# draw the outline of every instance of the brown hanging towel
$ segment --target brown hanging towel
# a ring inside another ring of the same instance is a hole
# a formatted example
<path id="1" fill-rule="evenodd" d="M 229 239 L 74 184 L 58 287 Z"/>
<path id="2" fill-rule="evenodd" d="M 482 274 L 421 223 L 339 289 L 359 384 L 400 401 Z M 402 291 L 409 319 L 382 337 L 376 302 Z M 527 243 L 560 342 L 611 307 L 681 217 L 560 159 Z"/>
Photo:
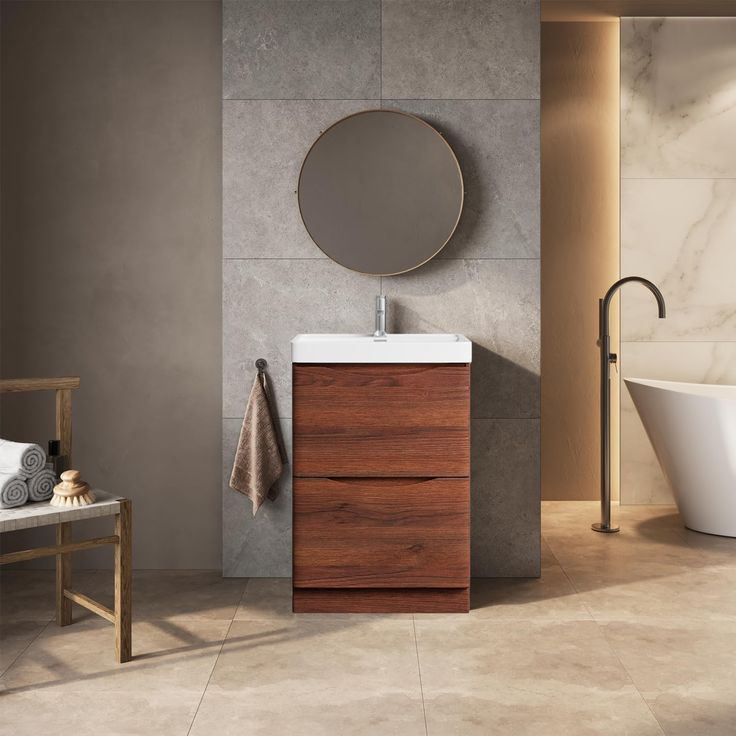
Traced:
<path id="1" fill-rule="evenodd" d="M 288 460 L 283 443 L 277 416 L 275 414 L 265 371 L 265 359 L 256 362 L 259 370 L 252 387 L 245 413 L 234 461 L 230 482 L 231 488 L 249 497 L 252 503 L 254 517 L 266 497 L 274 501 L 278 494 L 277 482 Z"/>

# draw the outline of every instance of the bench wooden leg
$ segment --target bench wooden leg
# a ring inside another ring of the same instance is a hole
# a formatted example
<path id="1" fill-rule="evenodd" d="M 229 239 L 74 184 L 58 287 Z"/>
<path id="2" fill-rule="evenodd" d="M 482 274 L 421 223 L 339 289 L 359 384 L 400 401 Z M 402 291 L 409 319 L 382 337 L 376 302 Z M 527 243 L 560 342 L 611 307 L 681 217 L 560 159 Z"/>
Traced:
<path id="1" fill-rule="evenodd" d="M 64 591 L 72 587 L 71 575 L 72 571 L 72 557 L 71 553 L 56 554 L 56 623 L 60 626 L 66 626 L 72 623 L 72 601 L 65 597 Z M 57 523 L 56 532 L 56 541 L 59 545 L 71 542 L 71 522 Z"/>
<path id="2" fill-rule="evenodd" d="M 119 664 L 132 660 L 132 635 L 131 626 L 132 622 L 131 567 L 132 560 L 131 537 L 131 500 L 121 500 L 120 505 L 120 513 L 115 516 L 115 534 L 119 537 L 119 541 L 115 546 L 115 601 L 114 605 L 115 619 L 115 647 L 116 659 Z"/>

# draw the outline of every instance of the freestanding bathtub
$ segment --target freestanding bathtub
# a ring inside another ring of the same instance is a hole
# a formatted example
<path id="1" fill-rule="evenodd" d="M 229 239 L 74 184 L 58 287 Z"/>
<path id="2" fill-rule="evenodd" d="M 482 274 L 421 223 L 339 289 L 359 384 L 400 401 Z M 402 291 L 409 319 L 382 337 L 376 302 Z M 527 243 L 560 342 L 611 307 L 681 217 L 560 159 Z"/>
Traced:
<path id="1" fill-rule="evenodd" d="M 625 381 L 662 469 L 670 485 L 685 526 L 696 531 L 736 538 L 736 386 L 714 385 L 629 378 Z"/>

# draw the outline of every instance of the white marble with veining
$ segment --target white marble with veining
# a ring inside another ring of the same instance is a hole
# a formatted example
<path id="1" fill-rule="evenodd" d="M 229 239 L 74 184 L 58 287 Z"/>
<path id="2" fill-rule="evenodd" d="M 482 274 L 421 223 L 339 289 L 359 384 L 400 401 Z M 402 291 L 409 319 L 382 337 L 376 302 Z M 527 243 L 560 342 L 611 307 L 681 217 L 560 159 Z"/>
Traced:
<path id="1" fill-rule="evenodd" d="M 655 301 L 647 290 L 632 284 L 622 290 L 622 338 L 629 341 L 666 340 L 695 341 L 736 340 L 736 295 L 733 276 L 736 272 L 736 180 L 706 179 L 660 179 L 656 180 L 623 180 L 621 192 L 621 276 L 640 275 L 653 280 L 661 289 L 667 303 L 667 319 L 658 319 Z"/>
<path id="2" fill-rule="evenodd" d="M 733 275 L 736 271 L 736 22 L 736 18 L 624 18 L 621 25 L 621 276 L 638 275 L 651 279 L 660 287 L 667 302 L 667 318 L 660 321 L 652 294 L 635 284 L 623 288 L 621 304 L 621 376 L 708 383 L 736 384 L 736 294 Z M 621 503 L 671 503 L 672 495 L 626 389 L 621 392 Z"/>
<path id="3" fill-rule="evenodd" d="M 623 18 L 621 22 L 621 168 L 623 177 L 736 177 L 736 146 L 732 145 L 736 117 L 736 18 Z"/>

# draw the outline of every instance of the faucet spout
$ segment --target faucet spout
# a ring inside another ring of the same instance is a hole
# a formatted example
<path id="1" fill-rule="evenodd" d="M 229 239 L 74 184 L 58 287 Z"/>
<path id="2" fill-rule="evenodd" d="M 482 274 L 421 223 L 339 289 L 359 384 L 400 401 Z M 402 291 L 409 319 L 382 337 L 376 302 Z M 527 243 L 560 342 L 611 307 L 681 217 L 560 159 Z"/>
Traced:
<path id="1" fill-rule="evenodd" d="M 376 328 L 373 337 L 382 338 L 386 337 L 386 298 L 383 294 L 376 297 L 375 316 L 375 324 Z"/>
<path id="2" fill-rule="evenodd" d="M 610 343 L 609 320 L 610 304 L 616 292 L 625 284 L 631 282 L 638 282 L 650 290 L 657 301 L 659 319 L 666 318 L 666 305 L 662 293 L 654 283 L 642 277 L 630 276 L 621 279 L 614 283 L 599 302 L 599 336 L 601 383 L 600 394 L 601 410 L 600 414 L 601 428 L 601 522 L 592 525 L 593 530 L 608 533 L 619 531 L 619 527 L 611 525 L 611 484 L 610 461 L 610 364 L 617 362 L 617 356 L 610 352 Z"/>
<path id="3" fill-rule="evenodd" d="M 608 290 L 603 300 L 603 308 L 606 314 L 606 329 L 608 326 L 608 313 L 611 301 L 616 292 L 625 284 L 631 282 L 636 282 L 640 283 L 651 291 L 657 301 L 658 307 L 658 315 L 660 319 L 666 318 L 666 306 L 664 298 L 659 288 L 652 282 L 645 278 L 637 276 L 630 276 L 621 279 L 614 283 Z"/>

